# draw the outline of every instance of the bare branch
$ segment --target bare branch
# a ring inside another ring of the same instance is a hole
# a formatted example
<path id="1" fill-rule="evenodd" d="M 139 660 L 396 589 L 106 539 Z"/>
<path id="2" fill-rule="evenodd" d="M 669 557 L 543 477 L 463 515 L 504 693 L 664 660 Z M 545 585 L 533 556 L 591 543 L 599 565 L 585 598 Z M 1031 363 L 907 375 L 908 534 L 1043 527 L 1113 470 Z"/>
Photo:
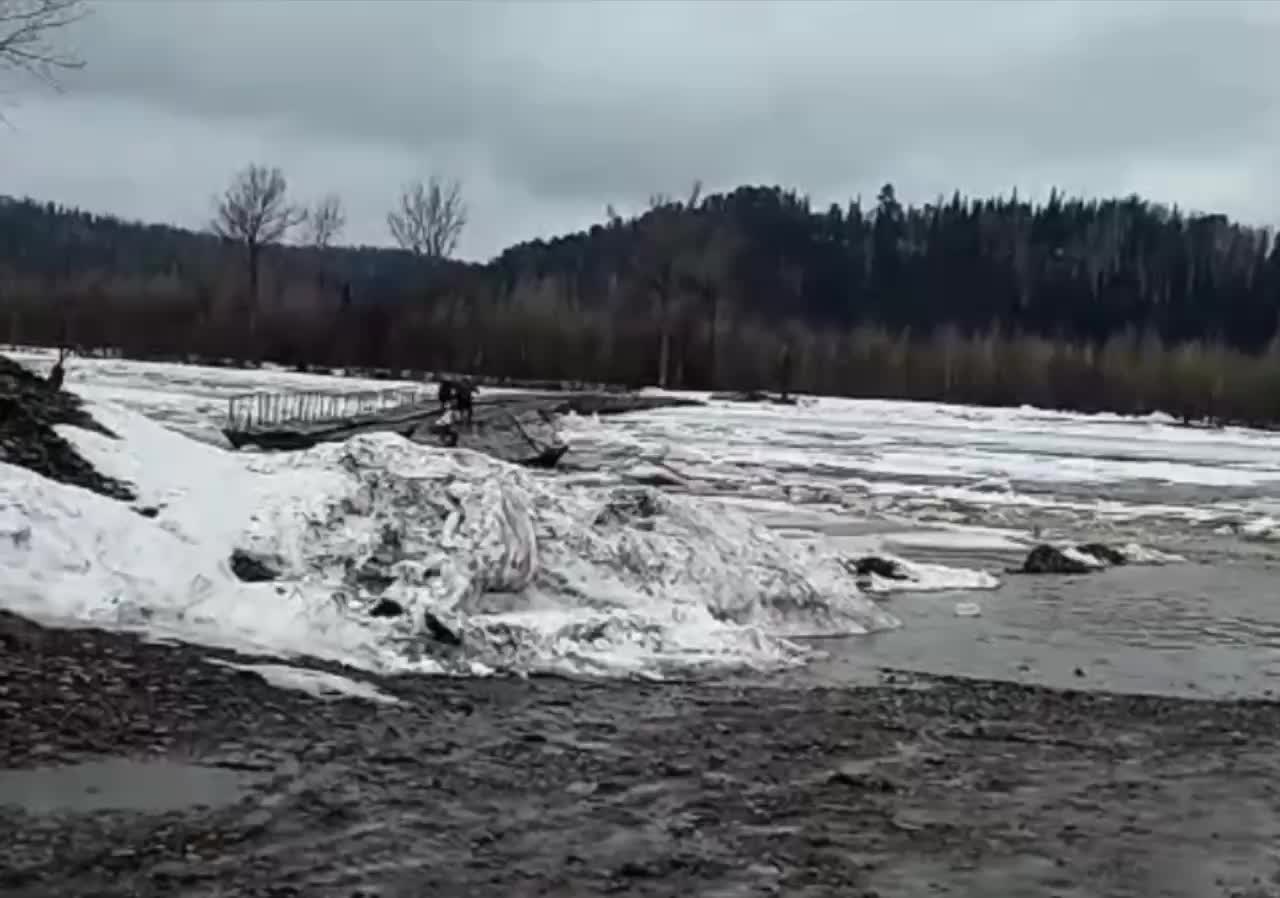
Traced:
<path id="1" fill-rule="evenodd" d="M 287 197 L 287 182 L 280 168 L 252 164 L 238 173 L 223 195 L 215 200 L 216 211 L 211 226 L 215 233 L 225 239 L 243 243 L 251 250 L 267 245 L 277 243 L 295 226 L 307 219 L 306 211 L 290 203 Z"/>
<path id="2" fill-rule="evenodd" d="M 316 249 L 327 249 L 342 231 L 346 223 L 345 213 L 341 199 L 338 195 L 330 193 L 321 198 L 307 214 L 303 226 L 303 243 Z"/>
<path id="3" fill-rule="evenodd" d="M 59 47 L 53 38 L 55 34 L 82 19 L 89 13 L 84 0 L 0 0 L 0 69 L 18 70 L 34 76 L 56 88 L 60 86 L 56 73 L 83 68 L 84 63 L 78 56 Z"/>
<path id="4" fill-rule="evenodd" d="M 214 233 L 226 240 L 237 242 L 247 249 L 249 324 L 251 333 L 256 333 L 256 308 L 259 297 L 261 257 L 264 247 L 280 242 L 292 228 L 307 219 L 306 211 L 290 203 L 287 196 L 287 182 L 280 168 L 251 164 L 237 174 L 222 196 L 215 199 L 215 214 L 210 226 Z"/>
<path id="5" fill-rule="evenodd" d="M 702 197 L 702 191 L 703 187 L 701 179 L 695 179 L 691 186 L 684 208 L 689 211 L 696 210 Z"/>
<path id="6" fill-rule="evenodd" d="M 387 221 L 392 236 L 400 247 L 417 255 L 435 259 L 448 258 L 455 250 L 468 219 L 468 210 L 462 195 L 461 184 L 456 180 L 445 182 L 433 175 L 426 183 L 419 181 L 408 185 L 402 190 L 396 209 L 388 214 Z"/>

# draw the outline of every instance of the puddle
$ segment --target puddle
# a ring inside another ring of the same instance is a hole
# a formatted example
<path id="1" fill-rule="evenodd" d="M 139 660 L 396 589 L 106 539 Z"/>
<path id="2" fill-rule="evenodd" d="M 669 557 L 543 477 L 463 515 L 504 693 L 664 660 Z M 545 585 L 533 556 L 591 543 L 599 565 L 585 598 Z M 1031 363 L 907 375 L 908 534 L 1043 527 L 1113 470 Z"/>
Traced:
<path id="1" fill-rule="evenodd" d="M 33 814 L 77 812 L 86 813 L 117 810 L 158 813 L 201 807 L 215 807 L 235 803 L 250 783 L 250 778 L 241 772 L 162 760 L 139 761 L 120 757 L 78 764 L 27 769 L 0 769 L 0 806 L 16 807 Z"/>

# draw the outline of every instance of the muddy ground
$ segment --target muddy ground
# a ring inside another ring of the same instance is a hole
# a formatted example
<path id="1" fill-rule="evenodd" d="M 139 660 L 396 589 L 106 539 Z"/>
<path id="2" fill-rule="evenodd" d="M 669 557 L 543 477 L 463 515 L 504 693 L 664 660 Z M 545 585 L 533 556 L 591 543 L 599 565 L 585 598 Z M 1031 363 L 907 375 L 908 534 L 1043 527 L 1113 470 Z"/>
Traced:
<path id="1" fill-rule="evenodd" d="M 209 650 L 144 644 L 128 636 L 46 629 L 0 614 L 0 796 L 0 895 L 19 896 L 508 896 L 512 895 L 791 896 L 1280 896 L 1280 707 L 1272 703 L 1223 703 L 1068 693 L 1014 685 L 891 675 L 878 689 L 789 688 L 708 682 L 665 684 L 500 680 L 389 679 L 376 681 L 398 704 L 323 699 L 270 687 L 258 676 L 219 665 Z M 20 787 L 24 769 L 101 757 L 147 759 L 156 775 L 100 784 L 128 792 L 122 809 L 72 811 L 36 807 Z M 182 785 L 188 763 L 217 767 L 220 786 Z M 184 808 L 183 791 L 214 806 Z"/>
<path id="2" fill-rule="evenodd" d="M 131 501 L 135 496 L 131 486 L 100 474 L 53 428 L 58 425 L 71 425 L 113 436 L 84 410 L 78 397 L 66 391 L 49 386 L 45 378 L 0 354 L 0 462 L 21 466 L 56 481 L 81 487 L 124 501 Z"/>

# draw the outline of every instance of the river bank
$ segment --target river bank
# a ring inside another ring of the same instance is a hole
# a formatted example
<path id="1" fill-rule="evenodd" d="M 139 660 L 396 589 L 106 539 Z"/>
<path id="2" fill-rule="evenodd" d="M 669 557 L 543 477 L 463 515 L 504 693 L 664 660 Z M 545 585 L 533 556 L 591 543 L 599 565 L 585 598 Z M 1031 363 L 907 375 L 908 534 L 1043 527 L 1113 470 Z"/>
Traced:
<path id="1" fill-rule="evenodd" d="M 601 683 L 558 679 L 381 678 L 352 672 L 378 700 L 316 696 L 269 686 L 261 675 L 226 665 L 253 661 L 194 646 L 145 644 L 128 635 L 42 628 L 9 614 L 0 617 L 0 829 L 0 891 L 10 896 L 308 895 L 880 895 L 1272 895 L 1280 888 L 1280 705 L 1268 702 L 1206 702 L 1088 694 L 989 682 L 890 675 L 871 688 L 781 688 L 762 682 Z M 103 757 L 145 759 L 172 793 L 175 765 L 198 765 L 240 777 L 212 807 L 156 807 L 141 794 L 117 808 L 24 808 L 14 772 Z"/>

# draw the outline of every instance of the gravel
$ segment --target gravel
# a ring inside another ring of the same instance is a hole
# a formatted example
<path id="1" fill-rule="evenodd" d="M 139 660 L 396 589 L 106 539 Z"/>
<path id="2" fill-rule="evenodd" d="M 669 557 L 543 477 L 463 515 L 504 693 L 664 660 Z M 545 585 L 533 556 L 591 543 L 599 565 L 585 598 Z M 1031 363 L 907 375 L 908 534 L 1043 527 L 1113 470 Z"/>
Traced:
<path id="1" fill-rule="evenodd" d="M 344 671 L 399 699 L 393 705 L 271 688 L 259 675 L 227 666 L 228 653 L 89 630 L 52 630 L 0 613 L 0 769 L 32 768 L 108 757 L 156 765 L 156 782 L 172 782 L 177 763 L 237 772 L 243 788 L 208 806 L 41 812 L 16 806 L 0 787 L 0 893 L 9 896 L 246 896 L 771 895 L 802 896 L 1008 895 L 1257 896 L 1280 894 L 1280 708 L 1271 702 L 1207 702 L 1049 690 L 1013 684 L 890 674 L 875 688 L 785 688 L 755 681 L 622 682 L 384 677 Z M 304 663 L 336 674 L 336 665 Z"/>
<path id="2" fill-rule="evenodd" d="M 0 461 L 26 468 L 56 481 L 85 488 L 122 501 L 132 501 L 136 494 L 130 485 L 101 474 L 53 429 L 57 425 L 71 425 L 111 436 L 111 432 L 93 419 L 73 394 L 52 388 L 43 378 L 10 359 L 0 355 Z"/>

